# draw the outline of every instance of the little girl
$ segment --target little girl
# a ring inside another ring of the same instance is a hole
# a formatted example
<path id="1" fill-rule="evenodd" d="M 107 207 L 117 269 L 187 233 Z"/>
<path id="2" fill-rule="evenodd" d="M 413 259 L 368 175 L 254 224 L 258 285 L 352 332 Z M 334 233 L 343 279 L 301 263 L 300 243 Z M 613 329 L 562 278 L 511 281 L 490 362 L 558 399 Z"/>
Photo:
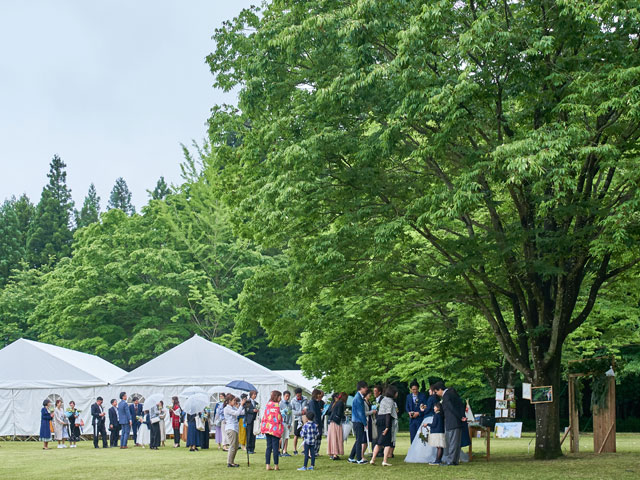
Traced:
<path id="1" fill-rule="evenodd" d="M 433 406 L 434 412 L 433 419 L 430 427 L 430 431 L 428 441 L 429 446 L 437 448 L 437 456 L 435 462 L 430 463 L 430 465 L 441 465 L 444 448 L 446 445 L 444 431 L 444 426 L 440 403 L 438 402 Z"/>

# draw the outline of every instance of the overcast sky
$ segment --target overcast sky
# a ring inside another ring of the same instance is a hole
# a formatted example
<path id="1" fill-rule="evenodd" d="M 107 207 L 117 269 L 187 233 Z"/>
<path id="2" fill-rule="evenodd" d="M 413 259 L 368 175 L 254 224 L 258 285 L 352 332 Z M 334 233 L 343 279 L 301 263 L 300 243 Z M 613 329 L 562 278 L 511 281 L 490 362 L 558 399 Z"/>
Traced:
<path id="1" fill-rule="evenodd" d="M 146 189 L 152 189 L 161 174 L 171 183 L 180 183 L 181 143 L 200 142 L 206 135 L 206 121 L 214 104 L 235 102 L 234 96 L 213 89 L 213 79 L 204 57 L 214 49 L 213 32 L 224 20 L 232 18 L 257 0 L 126 0 L 0 0 L 0 200 L 25 193 L 36 203 L 47 180 L 48 165 L 53 155 L 58 154 L 67 165 L 67 179 L 77 207 L 81 205 L 90 183 L 94 182 L 104 207 L 116 178 L 122 176 L 133 193 L 133 203 L 139 208 L 147 202 Z"/>

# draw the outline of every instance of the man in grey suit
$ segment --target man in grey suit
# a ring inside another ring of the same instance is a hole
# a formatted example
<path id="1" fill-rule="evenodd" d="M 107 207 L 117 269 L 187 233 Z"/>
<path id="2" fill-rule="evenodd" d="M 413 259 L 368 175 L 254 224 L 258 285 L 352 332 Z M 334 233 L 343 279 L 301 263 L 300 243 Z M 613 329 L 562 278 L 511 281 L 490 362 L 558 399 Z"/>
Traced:
<path id="1" fill-rule="evenodd" d="M 447 444 L 447 456 L 443 458 L 442 465 L 458 465 L 460 456 L 462 433 L 462 429 L 466 420 L 465 413 L 465 406 L 458 394 L 453 388 L 446 388 L 443 382 L 439 381 L 431 387 L 434 392 L 442 398 L 441 404 L 444 415 L 445 436 Z"/>

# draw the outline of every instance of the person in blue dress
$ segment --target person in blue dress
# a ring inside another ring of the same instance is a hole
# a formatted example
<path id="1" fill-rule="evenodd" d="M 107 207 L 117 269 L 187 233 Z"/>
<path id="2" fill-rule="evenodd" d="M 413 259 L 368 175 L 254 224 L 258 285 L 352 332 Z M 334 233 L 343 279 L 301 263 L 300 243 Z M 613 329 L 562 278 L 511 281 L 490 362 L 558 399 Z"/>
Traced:
<path id="1" fill-rule="evenodd" d="M 200 446 L 200 431 L 196 427 L 196 417 L 201 414 L 188 414 L 187 417 L 188 424 L 187 437 L 187 446 L 189 447 L 189 451 L 198 451 L 198 447 Z"/>
<path id="2" fill-rule="evenodd" d="M 48 398 L 43 401 L 43 407 L 41 411 L 40 441 L 43 441 L 43 450 L 49 450 L 48 444 L 52 438 L 51 431 L 51 427 L 50 423 L 53 419 L 52 414 L 49 408 L 51 402 Z"/>

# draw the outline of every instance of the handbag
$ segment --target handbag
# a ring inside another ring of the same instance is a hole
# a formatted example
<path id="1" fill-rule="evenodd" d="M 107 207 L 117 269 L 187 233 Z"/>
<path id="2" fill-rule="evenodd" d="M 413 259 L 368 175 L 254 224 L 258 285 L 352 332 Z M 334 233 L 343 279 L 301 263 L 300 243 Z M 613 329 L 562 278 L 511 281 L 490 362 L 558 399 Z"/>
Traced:
<path id="1" fill-rule="evenodd" d="M 152 424 L 159 423 L 160 419 L 159 417 L 153 417 L 155 418 L 151 418 L 151 422 Z"/>
<path id="2" fill-rule="evenodd" d="M 197 415 L 195 419 L 196 429 L 200 431 L 204 431 L 205 429 L 204 423 L 201 417 Z"/>

